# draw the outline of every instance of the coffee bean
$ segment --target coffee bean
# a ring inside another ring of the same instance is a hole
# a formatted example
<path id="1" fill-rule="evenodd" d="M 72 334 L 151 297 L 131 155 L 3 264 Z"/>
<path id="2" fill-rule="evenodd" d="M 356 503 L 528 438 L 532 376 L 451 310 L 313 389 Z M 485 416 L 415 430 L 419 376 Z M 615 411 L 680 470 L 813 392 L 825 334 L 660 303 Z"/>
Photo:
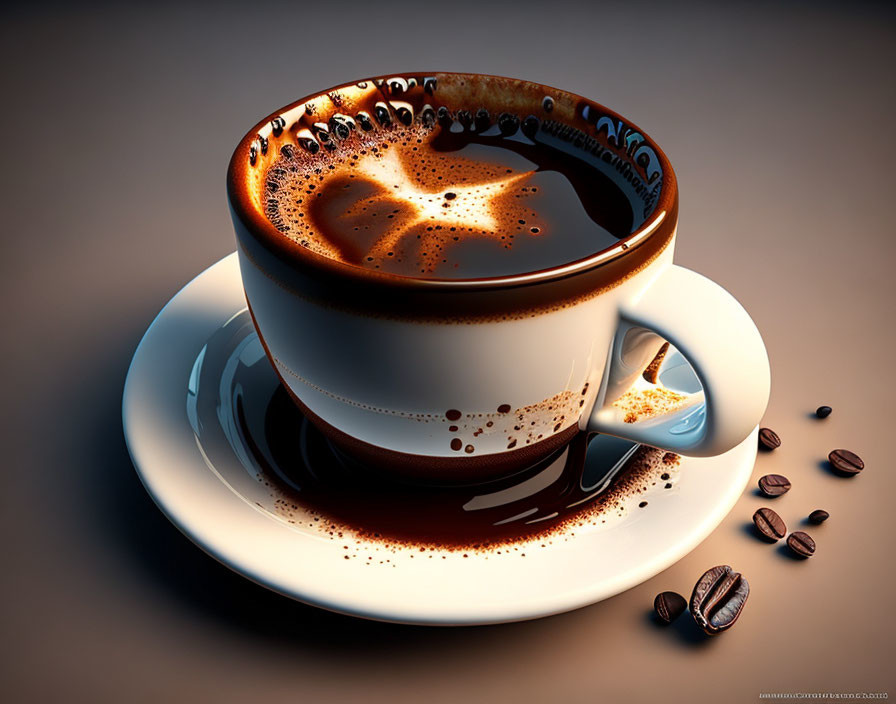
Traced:
<path id="1" fill-rule="evenodd" d="M 828 519 L 830 514 L 826 510 L 816 509 L 809 514 L 808 519 L 811 523 L 816 524 L 820 524 Z"/>
<path id="2" fill-rule="evenodd" d="M 781 443 L 780 437 L 775 432 L 769 428 L 761 428 L 759 432 L 759 443 L 762 448 L 770 451 L 780 447 Z"/>
<path id="3" fill-rule="evenodd" d="M 815 541 L 806 533 L 802 531 L 795 531 L 788 536 L 787 540 L 787 544 L 790 549 L 799 556 L 803 558 L 811 557 L 814 554 L 816 547 Z"/>
<path id="4" fill-rule="evenodd" d="M 740 573 L 734 572 L 729 565 L 721 565 L 713 568 L 704 573 L 695 586 L 690 599 L 690 611 L 695 621 L 707 634 L 714 635 L 732 626 L 741 614 L 749 594 L 749 583 Z"/>
<path id="5" fill-rule="evenodd" d="M 785 523 L 775 511 L 769 508 L 764 507 L 757 510 L 753 515 L 753 521 L 758 531 L 768 540 L 774 542 L 778 541 L 786 535 L 787 531 Z"/>
<path id="6" fill-rule="evenodd" d="M 832 407 L 824 405 L 816 408 L 815 415 L 819 418 L 825 418 L 829 416 L 832 412 Z"/>
<path id="7" fill-rule="evenodd" d="M 684 597 L 675 592 L 669 591 L 665 591 L 656 596 L 654 602 L 654 609 L 658 620 L 665 624 L 670 624 L 680 616 L 686 609 L 687 603 Z"/>
<path id="8" fill-rule="evenodd" d="M 835 470 L 842 474 L 852 476 L 857 474 L 864 469 L 864 462 L 859 456 L 849 450 L 841 449 L 834 449 L 828 456 L 829 461 Z"/>
<path id="9" fill-rule="evenodd" d="M 758 485 L 762 493 L 769 497 L 775 497 L 780 496 L 788 492 L 791 487 L 791 483 L 785 476 L 776 474 L 763 475 L 759 480 Z"/>

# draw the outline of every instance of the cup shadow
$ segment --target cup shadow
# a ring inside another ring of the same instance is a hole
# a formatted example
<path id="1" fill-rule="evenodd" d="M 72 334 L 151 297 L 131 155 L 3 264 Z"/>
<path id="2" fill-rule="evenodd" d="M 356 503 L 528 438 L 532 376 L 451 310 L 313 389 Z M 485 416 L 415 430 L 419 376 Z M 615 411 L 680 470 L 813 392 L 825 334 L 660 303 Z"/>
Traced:
<path id="1" fill-rule="evenodd" d="M 276 645 L 344 653 L 361 652 L 370 657 L 386 659 L 400 652 L 420 652 L 424 649 L 452 648 L 453 644 L 482 647 L 500 631 L 507 638 L 525 631 L 538 638 L 546 624 L 569 616 L 562 614 L 545 619 L 492 626 L 431 627 L 386 623 L 340 614 L 297 602 L 258 585 L 230 570 L 190 541 L 160 511 L 142 485 L 133 466 L 124 439 L 121 416 L 121 401 L 125 377 L 133 347 L 122 344 L 114 354 L 106 349 L 68 390 L 73 398 L 90 399 L 90 404 L 83 404 L 81 451 L 87 471 L 81 486 L 93 540 L 112 551 L 165 594 L 173 598 L 179 607 Z"/>

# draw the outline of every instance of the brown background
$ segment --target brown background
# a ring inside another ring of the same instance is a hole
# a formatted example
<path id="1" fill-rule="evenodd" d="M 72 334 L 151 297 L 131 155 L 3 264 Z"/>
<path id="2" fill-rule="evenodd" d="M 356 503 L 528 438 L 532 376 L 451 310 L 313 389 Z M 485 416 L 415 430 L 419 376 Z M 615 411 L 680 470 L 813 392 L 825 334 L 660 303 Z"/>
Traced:
<path id="1" fill-rule="evenodd" d="M 687 5 L 528 3 L 335 2 L 330 4 L 255 2 L 243 8 L 172 3 L 141 11 L 89 5 L 73 12 L 51 4 L 6 15 L 0 25 L 3 257 L 0 284 L 5 305 L 3 384 L 2 575 L 2 694 L 4 701 L 432 701 L 756 701 L 761 691 L 892 691 L 894 536 L 892 509 L 896 477 L 891 457 L 894 266 L 893 198 L 896 24 L 883 6 L 806 3 Z M 678 263 L 697 269 L 730 289 L 753 315 L 767 341 L 775 380 L 766 422 L 781 433 L 783 448 L 758 460 L 755 475 L 781 471 L 794 481 L 794 490 L 773 504 L 791 526 L 817 506 L 831 511 L 829 523 L 811 530 L 819 542 L 816 558 L 799 563 L 744 532 L 752 512 L 764 502 L 749 489 L 719 529 L 687 558 L 647 583 L 601 604 L 536 622 L 482 628 L 434 629 L 391 626 L 336 616 L 287 601 L 230 573 L 184 539 L 153 506 L 135 477 L 122 440 L 119 406 L 126 365 L 144 329 L 175 290 L 235 247 L 224 201 L 224 170 L 233 144 L 258 117 L 306 92 L 354 78 L 409 69 L 472 70 L 530 78 L 591 96 L 641 123 L 668 152 L 681 182 L 682 204 Z M 685 628 L 658 629 L 646 619 L 654 594 L 666 588 L 687 592 L 704 568 L 728 562 L 748 575 L 754 591 L 737 628 L 713 641 L 693 641 Z M 867 470 L 852 481 L 833 476 L 820 462 L 832 447 L 850 447 L 865 457 Z M 836 409 L 824 423 L 806 415 L 822 402 Z"/>

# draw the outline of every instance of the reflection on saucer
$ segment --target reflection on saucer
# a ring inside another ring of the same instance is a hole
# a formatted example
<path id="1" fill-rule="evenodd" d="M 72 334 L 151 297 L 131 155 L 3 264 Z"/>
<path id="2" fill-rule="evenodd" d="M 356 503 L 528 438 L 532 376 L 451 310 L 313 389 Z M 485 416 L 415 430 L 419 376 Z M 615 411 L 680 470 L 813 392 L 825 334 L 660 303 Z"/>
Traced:
<path id="1" fill-rule="evenodd" d="M 623 513 L 633 496 L 659 483 L 672 489 L 678 456 L 608 436 L 579 434 L 568 445 L 526 471 L 506 479 L 472 487 L 426 487 L 406 484 L 364 465 L 335 447 L 304 417 L 281 386 L 264 353 L 247 312 L 235 316 L 201 349 L 188 384 L 187 410 L 197 441 L 211 467 L 217 454 L 235 453 L 250 477 L 269 489 L 271 505 L 258 504 L 290 523 L 337 538 L 349 532 L 365 539 L 421 547 L 433 546 L 478 549 L 552 538 L 585 526 L 606 524 L 607 518 Z"/>

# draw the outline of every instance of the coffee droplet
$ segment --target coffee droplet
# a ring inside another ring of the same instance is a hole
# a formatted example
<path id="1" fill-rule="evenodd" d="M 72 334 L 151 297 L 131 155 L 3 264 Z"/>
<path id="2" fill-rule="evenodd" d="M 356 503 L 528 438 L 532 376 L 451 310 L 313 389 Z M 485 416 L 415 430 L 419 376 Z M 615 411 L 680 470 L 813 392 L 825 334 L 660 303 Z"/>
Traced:
<path id="1" fill-rule="evenodd" d="M 551 112 L 554 107 L 554 100 L 549 96 L 545 96 L 542 101 L 542 105 L 545 112 Z"/>
<path id="2" fill-rule="evenodd" d="M 368 113 L 361 111 L 356 116 L 356 120 L 361 126 L 364 131 L 370 131 L 374 129 L 374 126 L 370 116 Z"/>
<path id="3" fill-rule="evenodd" d="M 539 129 L 540 121 L 534 115 L 530 115 L 523 120 L 521 128 L 523 134 L 532 139 Z"/>
<path id="4" fill-rule="evenodd" d="M 449 111 L 446 106 L 440 106 L 437 111 L 437 119 L 440 125 L 444 127 L 449 127 L 453 121 L 451 115 Z"/>
<path id="5" fill-rule="evenodd" d="M 410 109 L 404 106 L 400 106 L 396 108 L 396 113 L 401 123 L 407 126 L 411 125 L 413 121 L 413 114 Z"/>
<path id="6" fill-rule="evenodd" d="M 664 624 L 670 624 L 680 616 L 686 610 L 687 604 L 685 598 L 676 592 L 668 591 L 659 594 L 655 597 L 654 604 L 654 609 L 657 619 Z"/>
<path id="7" fill-rule="evenodd" d="M 504 112 L 498 116 L 497 124 L 502 135 L 506 136 L 510 136 L 516 133 L 519 129 L 520 121 L 516 115 Z"/>
<path id="8" fill-rule="evenodd" d="M 375 118 L 382 126 L 386 127 L 392 124 L 392 118 L 386 105 L 382 101 L 375 104 L 374 112 Z"/>
<path id="9" fill-rule="evenodd" d="M 769 508 L 760 508 L 753 514 L 753 522 L 760 534 L 766 539 L 772 542 L 776 542 L 785 536 L 787 531 L 785 523 L 775 511 Z"/>
<path id="10" fill-rule="evenodd" d="M 457 121 L 466 129 L 469 129 L 473 122 L 473 117 L 471 113 L 467 110 L 462 110 L 457 111 L 456 117 Z"/>
<path id="11" fill-rule="evenodd" d="M 808 518 L 809 522 L 817 525 L 822 523 L 828 519 L 830 514 L 826 511 L 821 509 L 816 509 L 809 514 Z"/>
<path id="12" fill-rule="evenodd" d="M 424 79 L 423 86 L 426 93 L 433 94 L 437 89 L 437 79 L 434 77 L 426 77 Z"/>
<path id="13" fill-rule="evenodd" d="M 463 445 L 462 441 L 458 438 L 453 438 L 450 443 L 451 449 L 455 451 L 459 451 Z"/>
<path id="14" fill-rule="evenodd" d="M 420 118 L 423 125 L 427 127 L 432 127 L 436 121 L 436 113 L 432 106 L 427 103 L 420 112 Z"/>
<path id="15" fill-rule="evenodd" d="M 328 125 L 331 133 L 335 134 L 339 139 L 344 140 L 350 136 L 353 125 L 339 116 L 334 116 L 329 119 Z"/>
<path id="16" fill-rule="evenodd" d="M 771 451 L 781 446 L 781 441 L 779 436 L 774 431 L 769 428 L 761 428 L 759 432 L 759 444 L 763 449 Z"/>
<path id="17" fill-rule="evenodd" d="M 498 405 L 497 411 L 498 413 L 505 414 L 509 412 L 510 412 L 511 408 L 510 404 L 504 404 Z"/>
<path id="18" fill-rule="evenodd" d="M 486 131 L 491 126 L 491 120 L 489 112 L 484 108 L 480 108 L 475 115 L 474 121 L 476 130 L 480 132 Z"/>
<path id="19" fill-rule="evenodd" d="M 849 450 L 841 449 L 835 449 L 829 453 L 828 458 L 831 465 L 838 473 L 847 476 L 854 476 L 861 472 L 864 468 L 864 462 L 859 456 Z"/>
<path id="20" fill-rule="evenodd" d="M 805 558 L 811 557 L 814 553 L 816 549 L 815 541 L 806 533 L 802 531 L 795 531 L 788 536 L 787 541 L 787 545 L 794 553 L 800 557 Z"/>
<path id="21" fill-rule="evenodd" d="M 408 88 L 408 81 L 402 77 L 388 78 L 386 82 L 392 94 L 403 94 Z"/>
<path id="22" fill-rule="evenodd" d="M 460 419 L 461 415 L 462 415 L 460 411 L 455 409 L 451 409 L 446 412 L 445 416 L 449 420 L 454 421 Z"/>
<path id="23" fill-rule="evenodd" d="M 470 454 L 474 452 L 474 447 L 472 444 L 468 444 L 464 449 L 467 454 Z"/>
<path id="24" fill-rule="evenodd" d="M 785 476 L 777 474 L 770 474 L 762 476 L 758 483 L 760 489 L 762 493 L 769 497 L 778 497 L 788 492 L 791 487 L 791 482 Z"/>
<path id="25" fill-rule="evenodd" d="M 819 418 L 827 418 L 832 412 L 832 407 L 825 405 L 816 408 L 815 415 Z"/>

